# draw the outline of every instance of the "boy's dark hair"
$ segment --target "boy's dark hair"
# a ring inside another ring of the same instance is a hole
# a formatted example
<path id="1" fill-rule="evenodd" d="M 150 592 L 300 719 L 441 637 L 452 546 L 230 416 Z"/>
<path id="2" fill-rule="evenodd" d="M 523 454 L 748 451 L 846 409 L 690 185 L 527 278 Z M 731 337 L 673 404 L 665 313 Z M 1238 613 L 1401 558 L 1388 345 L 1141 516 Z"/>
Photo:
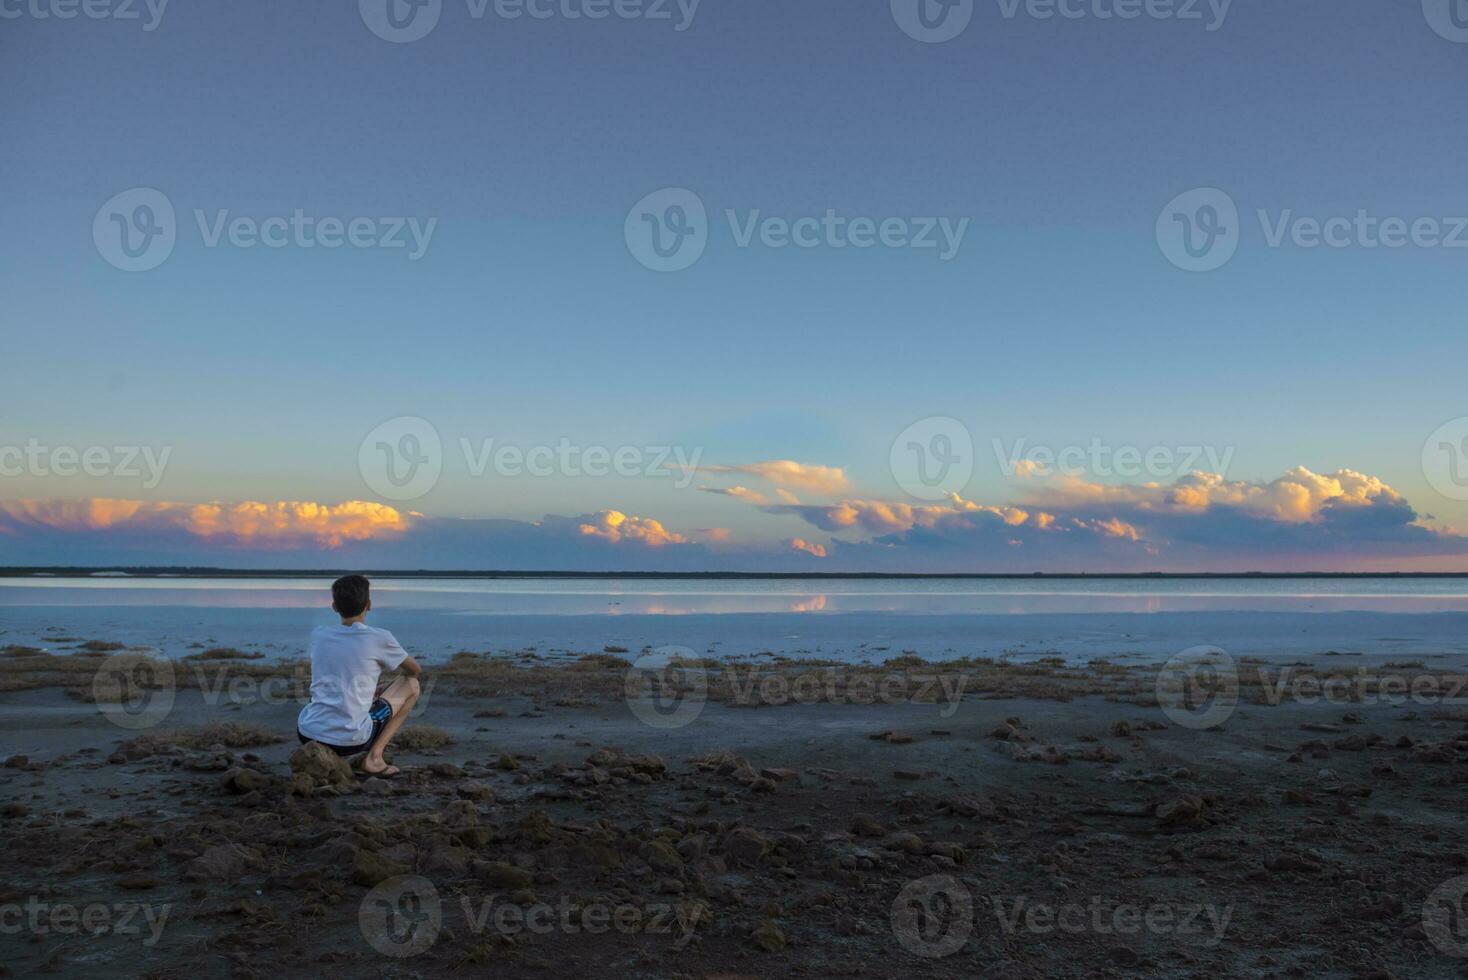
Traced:
<path id="1" fill-rule="evenodd" d="M 332 584 L 333 608 L 342 618 L 352 618 L 361 614 L 365 609 L 370 598 L 370 582 L 365 576 L 353 574 L 339 578 Z"/>

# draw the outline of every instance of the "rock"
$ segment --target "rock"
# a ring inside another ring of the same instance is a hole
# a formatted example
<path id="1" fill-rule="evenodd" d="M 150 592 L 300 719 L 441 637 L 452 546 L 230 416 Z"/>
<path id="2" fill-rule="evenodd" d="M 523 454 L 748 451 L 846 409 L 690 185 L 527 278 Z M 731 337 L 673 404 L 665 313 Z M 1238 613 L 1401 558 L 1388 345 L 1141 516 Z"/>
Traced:
<path id="1" fill-rule="evenodd" d="M 734 862 L 747 866 L 757 866 L 772 851 L 774 846 L 771 840 L 752 828 L 744 827 L 736 827 L 725 835 L 722 842 L 722 849 Z"/>
<path id="2" fill-rule="evenodd" d="M 228 771 L 221 780 L 221 786 L 227 791 L 238 794 L 260 791 L 268 787 L 270 781 L 267 775 L 256 770 L 236 767 Z"/>
<path id="3" fill-rule="evenodd" d="M 311 777 L 303 773 L 293 773 L 289 784 L 288 791 L 291 796 L 310 797 L 314 790 L 315 784 Z"/>
<path id="4" fill-rule="evenodd" d="M 0 810 L 0 814 L 7 818 L 18 818 L 23 817 L 29 814 L 29 808 L 23 804 L 14 801 L 5 803 Z"/>
<path id="5" fill-rule="evenodd" d="M 777 782 L 795 781 L 799 781 L 799 774 L 796 770 L 785 768 L 764 768 L 760 770 L 760 775 L 767 779 Z"/>
<path id="6" fill-rule="evenodd" d="M 313 786 L 339 786 L 352 784 L 355 776 L 346 760 L 317 742 L 307 742 L 291 754 L 289 761 L 293 773 L 304 775 L 311 780 Z"/>
<path id="7" fill-rule="evenodd" d="M 518 762 L 512 755 L 506 754 L 502 754 L 496 762 L 496 768 L 502 771 L 517 771 L 520 767 Z"/>
<path id="8" fill-rule="evenodd" d="M 693 861 L 704 856 L 708 847 L 708 838 L 706 834 L 698 833 L 686 837 L 679 841 L 676 847 L 678 854 L 686 861 Z"/>
<path id="9" fill-rule="evenodd" d="M 945 858 L 957 865 L 963 865 L 966 860 L 966 852 L 959 844 L 948 842 L 932 842 L 927 844 L 924 851 L 927 855 Z"/>
<path id="10" fill-rule="evenodd" d="M 777 784 L 773 780 L 763 777 L 759 777 L 750 783 L 750 789 L 755 792 L 769 793 L 775 791 Z"/>
<path id="11" fill-rule="evenodd" d="M 884 836 L 887 832 L 885 827 L 867 814 L 858 813 L 853 817 L 851 825 L 851 832 L 857 836 L 874 838 Z"/>
<path id="12" fill-rule="evenodd" d="M 662 841 L 651 841 L 642 848 L 641 855 L 655 871 L 666 873 L 679 871 L 683 865 L 683 860 L 673 847 Z"/>
<path id="13" fill-rule="evenodd" d="M 1307 873 L 1317 873 L 1323 870 L 1323 864 L 1312 855 L 1305 853 L 1280 852 L 1266 856 L 1263 861 L 1264 867 L 1272 872 L 1293 871 Z"/>
<path id="14" fill-rule="evenodd" d="M 366 780 L 361 784 L 361 791 L 367 795 L 382 797 L 392 795 L 393 787 L 389 781 L 374 777 Z"/>
<path id="15" fill-rule="evenodd" d="M 352 880 L 357 884 L 371 888 L 391 878 L 406 874 L 410 870 L 407 866 L 391 860 L 378 852 L 359 849 L 353 858 Z"/>
<path id="16" fill-rule="evenodd" d="M 477 781 L 467 781 L 457 786 L 457 793 L 466 799 L 492 803 L 495 799 L 494 790 L 487 784 Z"/>
<path id="17" fill-rule="evenodd" d="M 236 878 L 258 859 L 255 854 L 236 844 L 223 844 L 209 847 L 198 857 L 193 860 L 185 871 L 184 879 L 194 881 L 213 881 Z"/>
<path id="18" fill-rule="evenodd" d="M 478 861 L 473 864 L 476 875 L 487 884 L 498 889 L 510 891 L 527 888 L 532 884 L 533 878 L 528 871 L 505 862 L 490 862 Z"/>
<path id="19" fill-rule="evenodd" d="M 162 883 L 157 877 L 147 874 L 133 874 L 118 879 L 117 886 L 126 890 L 148 890 L 159 887 Z"/>
<path id="20" fill-rule="evenodd" d="M 439 846 L 430 851 L 425 861 L 425 870 L 439 873 L 454 877 L 463 876 L 468 872 L 473 853 L 463 847 L 447 846 Z"/>
<path id="21" fill-rule="evenodd" d="M 911 770 L 900 770 L 893 770 L 893 776 L 895 779 L 909 781 L 919 781 L 926 778 L 925 774 L 919 771 Z"/>
<path id="22" fill-rule="evenodd" d="M 17 754 L 11 756 L 6 759 L 4 764 L 6 768 L 26 768 L 29 763 L 28 756 L 21 754 Z"/>
<path id="23" fill-rule="evenodd" d="M 434 775 L 446 778 L 462 778 L 465 772 L 458 766 L 452 763 L 444 762 L 438 762 L 429 766 L 429 771 Z"/>
<path id="24" fill-rule="evenodd" d="M 1170 828 L 1196 826 L 1204 826 L 1207 822 L 1206 817 L 1210 806 L 1203 798 L 1194 796 L 1185 796 L 1159 803 L 1153 812 L 1161 825 Z"/>
<path id="25" fill-rule="evenodd" d="M 767 919 L 754 928 L 750 935 L 751 941 L 761 949 L 767 952 L 774 953 L 782 951 L 787 946 L 787 940 L 775 922 Z"/>

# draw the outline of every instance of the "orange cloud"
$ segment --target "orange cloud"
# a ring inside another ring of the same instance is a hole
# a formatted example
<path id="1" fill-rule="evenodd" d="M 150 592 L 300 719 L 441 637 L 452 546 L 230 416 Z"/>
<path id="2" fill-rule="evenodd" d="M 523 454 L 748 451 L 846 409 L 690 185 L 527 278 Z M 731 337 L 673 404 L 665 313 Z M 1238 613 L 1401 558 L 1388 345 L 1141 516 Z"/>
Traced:
<path id="1" fill-rule="evenodd" d="M 349 541 L 362 541 L 398 535 L 407 530 L 414 515 L 378 503 L 350 501 L 334 505 L 297 501 L 192 504 L 94 498 L 80 501 L 30 500 L 0 501 L 0 518 L 8 523 L 66 531 L 81 531 L 125 528 L 181 531 L 205 539 L 262 548 L 287 548 L 311 545 L 333 549 Z"/>
<path id="2" fill-rule="evenodd" d="M 763 504 L 767 502 L 765 495 L 757 491 L 741 486 L 735 486 L 728 488 L 702 487 L 698 488 L 705 492 L 733 497 L 754 504 Z"/>
<path id="3" fill-rule="evenodd" d="M 760 477 L 779 487 L 800 489 L 826 496 L 835 496 L 850 491 L 850 481 L 842 468 L 813 464 L 806 464 L 790 460 L 772 460 L 736 466 L 714 466 L 702 467 L 708 472 L 733 474 L 740 473 Z"/>
<path id="4" fill-rule="evenodd" d="M 817 558 L 825 559 L 828 555 L 827 549 L 823 545 L 807 541 L 801 538 L 794 538 L 788 542 L 789 547 L 794 551 L 807 553 Z"/>
<path id="5" fill-rule="evenodd" d="M 617 510 L 603 510 L 593 516 L 594 523 L 583 523 L 578 526 L 582 535 L 614 543 L 633 542 L 656 548 L 671 544 L 688 544 L 688 539 L 683 535 L 668 531 L 660 522 L 654 519 L 629 516 Z"/>
<path id="6" fill-rule="evenodd" d="M 1182 477 L 1169 486 L 1152 483 L 1135 486 L 1104 485 L 1076 479 L 1065 480 L 1045 495 L 1046 501 L 1060 505 L 1085 506 L 1100 504 L 1127 505 L 1164 512 L 1200 513 L 1218 506 L 1232 507 L 1251 516 L 1288 523 L 1306 523 L 1316 520 L 1326 507 L 1370 506 L 1378 502 L 1405 503 L 1403 496 L 1379 479 L 1351 470 L 1340 470 L 1332 474 L 1317 474 L 1300 465 L 1271 482 L 1228 481 L 1219 474 L 1195 472 Z"/>

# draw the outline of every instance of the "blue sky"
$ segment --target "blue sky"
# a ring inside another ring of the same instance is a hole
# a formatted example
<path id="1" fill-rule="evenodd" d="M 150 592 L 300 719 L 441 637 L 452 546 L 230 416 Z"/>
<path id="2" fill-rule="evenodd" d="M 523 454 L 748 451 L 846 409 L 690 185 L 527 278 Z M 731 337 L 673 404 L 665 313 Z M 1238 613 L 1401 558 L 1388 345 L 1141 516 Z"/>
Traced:
<path id="1" fill-rule="evenodd" d="M 1088 0 L 1071 19 L 978 1 L 966 31 L 941 44 L 909 38 L 887 2 L 702 0 L 692 19 L 567 18 L 588 0 L 558 0 L 549 19 L 510 19 L 445 0 L 433 31 L 407 44 L 376 37 L 356 4 L 166 5 L 158 21 L 39 17 L 51 0 L 33 0 L 0 23 L 7 187 L 0 209 L 1 446 L 168 447 L 168 467 L 155 487 L 131 476 L 59 476 L 28 464 L 0 475 L 0 562 L 202 556 L 225 564 L 315 560 L 343 547 L 283 508 L 267 543 L 168 517 L 178 542 L 128 541 L 115 517 L 78 522 L 72 505 L 96 498 L 184 506 L 367 501 L 407 514 L 374 556 L 487 566 L 538 560 L 549 551 L 532 530 L 522 546 L 490 533 L 466 555 L 433 537 L 434 520 L 570 521 L 571 564 L 932 568 L 1372 566 L 1457 567 L 1454 527 L 1468 527 L 1468 503 L 1434 485 L 1422 452 L 1433 430 L 1468 413 L 1452 367 L 1464 359 L 1468 248 L 1270 247 L 1256 214 L 1450 220 L 1468 212 L 1461 175 L 1468 47 L 1435 33 L 1421 4 L 1231 3 L 1225 17 L 1100 19 L 1116 0 Z M 1229 456 L 1224 491 L 1187 510 L 1187 528 L 1231 527 L 1241 513 L 1262 523 L 1230 544 L 1143 518 L 1177 501 L 1139 503 L 1141 482 L 1172 484 L 1187 475 L 1004 474 L 991 440 L 1028 446 L 1207 447 Z M 967 503 L 1134 527 L 1137 539 L 1087 532 L 1086 544 L 973 537 L 963 505 L 914 497 L 889 464 L 894 438 L 930 416 L 959 419 L 974 444 L 971 479 L 952 489 Z M 679 447 L 728 468 L 781 460 L 841 470 L 843 481 L 800 487 L 738 473 L 700 471 L 692 478 L 471 475 L 458 439 L 520 446 Z M 966 220 L 961 246 L 947 261 L 933 249 L 740 246 L 725 213 L 749 216 Z M 299 211 L 311 219 L 435 222 L 421 258 L 405 249 L 208 246 L 194 213 L 260 222 Z M 429 419 L 444 443 L 442 474 L 429 492 L 404 502 L 375 493 L 357 465 L 363 438 L 397 416 Z M 1158 248 L 1158 214 L 1180 193 L 1220 188 L 1239 208 L 1237 254 L 1214 272 L 1183 272 Z M 623 236 L 630 208 L 664 187 L 691 190 L 708 210 L 707 250 L 682 272 L 646 269 Z M 129 273 L 110 265 L 91 233 L 100 208 L 135 187 L 159 190 L 176 211 L 177 244 L 156 269 Z M 780 509 L 782 489 L 809 507 L 856 501 L 957 510 L 847 526 Z M 584 556 L 606 512 L 655 521 L 678 541 L 619 540 Z M 1392 539 L 1322 525 L 1336 504 L 1401 515 Z M 1328 479 L 1304 511 L 1265 504 L 1291 492 L 1296 467 Z M 1131 487 L 1105 514 L 1092 508 L 1105 486 Z M 906 539 L 916 530 L 944 538 L 936 553 Z M 699 491 L 739 485 L 764 501 Z M 1358 493 L 1344 470 L 1378 481 Z"/>

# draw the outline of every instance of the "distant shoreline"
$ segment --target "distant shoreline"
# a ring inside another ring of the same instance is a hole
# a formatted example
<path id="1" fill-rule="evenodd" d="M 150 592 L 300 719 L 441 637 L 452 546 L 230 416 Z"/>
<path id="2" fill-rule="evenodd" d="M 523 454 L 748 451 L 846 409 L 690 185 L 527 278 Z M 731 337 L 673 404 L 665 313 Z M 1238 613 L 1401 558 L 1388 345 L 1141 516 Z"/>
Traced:
<path id="1" fill-rule="evenodd" d="M 581 571 L 383 569 L 241 569 L 202 567 L 141 566 L 17 566 L 0 568 L 0 579 L 67 578 L 237 578 L 241 579 L 328 578 L 356 572 L 382 579 L 460 579 L 709 580 L 752 581 L 775 580 L 1118 580 L 1199 580 L 1468 579 L 1468 572 L 1265 572 L 1021 573 L 745 572 L 649 572 Z"/>

